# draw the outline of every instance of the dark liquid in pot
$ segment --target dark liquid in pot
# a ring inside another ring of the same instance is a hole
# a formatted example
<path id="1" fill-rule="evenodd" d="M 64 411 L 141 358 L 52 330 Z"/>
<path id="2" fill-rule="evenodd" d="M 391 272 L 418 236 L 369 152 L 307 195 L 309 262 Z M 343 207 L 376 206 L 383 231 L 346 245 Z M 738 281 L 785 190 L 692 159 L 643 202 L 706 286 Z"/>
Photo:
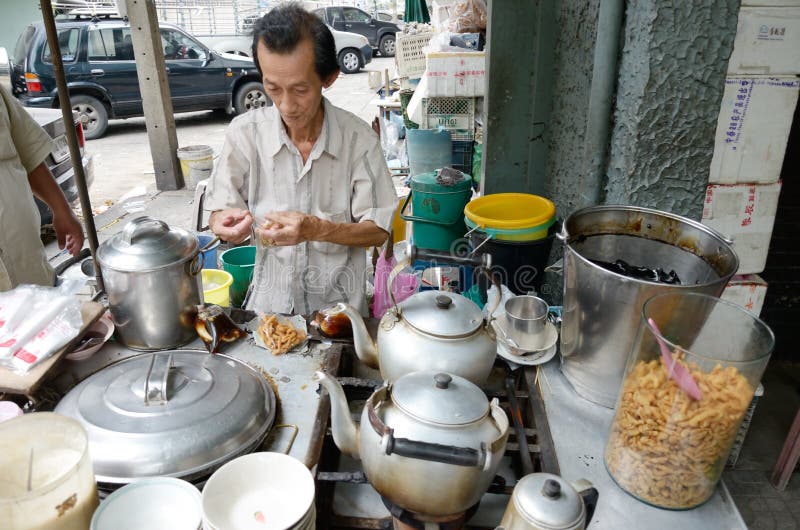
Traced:
<path id="1" fill-rule="evenodd" d="M 632 265 L 623 260 L 619 259 L 612 263 L 599 260 L 590 260 L 595 264 L 608 270 L 631 278 L 673 285 L 680 285 L 681 281 L 674 269 L 667 272 L 660 268 L 654 269 Z"/>

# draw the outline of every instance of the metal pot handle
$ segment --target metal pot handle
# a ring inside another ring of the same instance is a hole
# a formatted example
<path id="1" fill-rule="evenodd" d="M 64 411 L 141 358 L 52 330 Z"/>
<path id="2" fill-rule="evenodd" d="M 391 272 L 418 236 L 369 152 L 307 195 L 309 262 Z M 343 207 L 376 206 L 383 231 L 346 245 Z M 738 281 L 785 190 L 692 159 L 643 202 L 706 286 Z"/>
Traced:
<path id="1" fill-rule="evenodd" d="M 189 272 L 191 276 L 197 276 L 201 271 L 204 265 L 205 261 L 205 256 L 201 253 L 196 256 L 192 262 L 190 267 Z"/>
<path id="2" fill-rule="evenodd" d="M 169 372 L 172 365 L 173 357 L 171 353 L 167 355 L 161 354 L 152 354 L 144 384 L 144 399 L 145 405 L 162 405 L 168 403 L 168 382 Z"/>
<path id="3" fill-rule="evenodd" d="M 133 244 L 134 240 L 140 228 L 146 224 L 157 224 L 163 233 L 169 232 L 169 226 L 165 223 L 163 221 L 146 216 L 142 216 L 134 219 L 127 223 L 123 230 L 122 237 L 123 241 L 129 245 Z"/>
<path id="4" fill-rule="evenodd" d="M 397 454 L 404 457 L 469 467 L 479 467 L 485 470 L 490 460 L 490 454 L 484 442 L 479 449 L 438 444 L 394 437 L 393 430 L 384 424 L 375 411 L 374 401 L 376 397 L 382 401 L 386 399 L 389 387 L 383 387 L 375 391 L 366 402 L 367 414 L 370 425 L 381 438 L 381 445 L 384 449 L 386 455 Z"/>

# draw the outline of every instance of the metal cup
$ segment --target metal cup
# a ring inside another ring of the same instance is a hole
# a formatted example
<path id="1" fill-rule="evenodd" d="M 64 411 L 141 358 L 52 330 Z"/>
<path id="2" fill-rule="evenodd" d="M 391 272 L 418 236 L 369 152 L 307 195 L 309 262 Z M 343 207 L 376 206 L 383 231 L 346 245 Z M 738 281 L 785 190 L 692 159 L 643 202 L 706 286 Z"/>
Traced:
<path id="1" fill-rule="evenodd" d="M 506 335 L 518 345 L 521 350 L 532 351 L 540 349 L 545 338 L 545 332 L 549 305 L 543 300 L 535 296 L 524 295 L 510 298 L 505 302 L 505 318 L 506 322 L 505 329 Z"/>

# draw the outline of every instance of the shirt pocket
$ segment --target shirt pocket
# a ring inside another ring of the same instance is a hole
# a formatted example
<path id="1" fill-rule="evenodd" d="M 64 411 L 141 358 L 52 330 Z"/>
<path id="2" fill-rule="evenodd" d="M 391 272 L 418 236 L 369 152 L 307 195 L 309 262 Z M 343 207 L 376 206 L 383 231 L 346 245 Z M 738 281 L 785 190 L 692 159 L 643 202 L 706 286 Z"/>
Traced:
<path id="1" fill-rule="evenodd" d="M 339 254 L 346 258 L 347 246 L 323 241 L 310 241 L 310 249 L 314 252 L 319 253 L 331 257 Z M 348 212 L 345 210 L 334 212 L 316 212 L 314 215 L 322 220 L 337 223 L 348 223 Z"/>

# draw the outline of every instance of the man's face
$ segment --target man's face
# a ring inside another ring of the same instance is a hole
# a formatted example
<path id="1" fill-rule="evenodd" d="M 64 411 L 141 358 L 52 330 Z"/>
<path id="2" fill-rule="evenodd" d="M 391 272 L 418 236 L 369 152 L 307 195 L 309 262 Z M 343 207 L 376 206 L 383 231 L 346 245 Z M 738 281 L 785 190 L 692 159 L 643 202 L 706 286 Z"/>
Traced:
<path id="1" fill-rule="evenodd" d="M 335 74 L 328 80 L 323 81 L 315 71 L 313 43 L 308 39 L 303 39 L 292 52 L 281 54 L 272 52 L 260 41 L 257 50 L 258 60 L 263 76 L 263 84 L 267 93 L 279 111 L 283 121 L 289 130 L 308 128 L 320 109 L 322 95 L 321 90 L 330 86 L 336 78 Z"/>

